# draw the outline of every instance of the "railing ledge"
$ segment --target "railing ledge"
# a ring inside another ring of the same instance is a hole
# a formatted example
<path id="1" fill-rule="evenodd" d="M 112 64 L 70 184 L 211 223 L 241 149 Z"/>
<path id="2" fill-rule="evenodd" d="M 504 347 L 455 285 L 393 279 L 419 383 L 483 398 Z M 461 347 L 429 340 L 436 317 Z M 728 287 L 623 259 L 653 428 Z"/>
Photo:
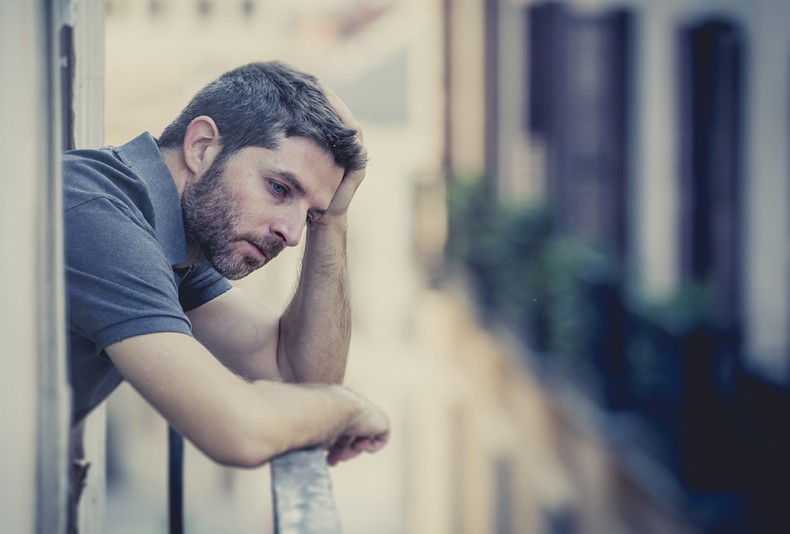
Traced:
<path id="1" fill-rule="evenodd" d="M 333 496 L 329 472 L 324 449 L 318 448 L 293 451 L 271 460 L 271 474 L 274 509 L 274 526 L 276 534 L 341 534 L 341 527 Z"/>

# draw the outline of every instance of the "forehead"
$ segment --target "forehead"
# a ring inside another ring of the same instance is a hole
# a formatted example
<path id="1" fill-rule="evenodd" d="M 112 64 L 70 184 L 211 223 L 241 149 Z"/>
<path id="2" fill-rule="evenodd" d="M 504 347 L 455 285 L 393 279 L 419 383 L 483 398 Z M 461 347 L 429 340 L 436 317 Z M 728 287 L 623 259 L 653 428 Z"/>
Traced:
<path id="1" fill-rule="evenodd" d="M 261 167 L 261 171 L 274 174 L 273 178 L 280 176 L 295 180 L 305 193 L 311 196 L 317 195 L 321 197 L 328 195 L 330 200 L 341 181 L 345 170 L 335 162 L 332 154 L 310 139 L 299 137 L 286 137 L 280 139 L 276 149 L 269 149 L 258 147 L 248 147 L 239 152 L 240 159 L 249 161 L 257 166 Z"/>

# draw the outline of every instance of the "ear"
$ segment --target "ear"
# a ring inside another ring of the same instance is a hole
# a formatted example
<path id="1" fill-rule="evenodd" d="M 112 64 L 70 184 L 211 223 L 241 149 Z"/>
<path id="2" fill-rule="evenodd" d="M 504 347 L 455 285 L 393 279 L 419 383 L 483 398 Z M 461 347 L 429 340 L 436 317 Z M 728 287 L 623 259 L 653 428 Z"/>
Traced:
<path id="1" fill-rule="evenodd" d="M 199 116 L 192 120 L 185 133 L 182 147 L 185 164 L 192 174 L 198 176 L 208 169 L 220 151 L 221 145 L 219 132 L 215 121 L 207 116 Z"/>

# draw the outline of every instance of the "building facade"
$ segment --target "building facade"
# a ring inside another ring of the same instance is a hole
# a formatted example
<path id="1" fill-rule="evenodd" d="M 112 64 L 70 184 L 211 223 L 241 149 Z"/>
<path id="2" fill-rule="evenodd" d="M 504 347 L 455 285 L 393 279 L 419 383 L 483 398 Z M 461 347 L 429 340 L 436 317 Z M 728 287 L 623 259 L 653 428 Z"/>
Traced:
<path id="1" fill-rule="evenodd" d="M 611 475 L 624 468 L 620 445 L 640 456 L 643 488 L 658 501 L 670 503 L 689 528 L 705 532 L 778 532 L 787 521 L 778 495 L 786 492 L 783 424 L 788 400 L 788 281 L 787 256 L 788 176 L 788 39 L 775 25 L 789 15 L 781 2 L 501 1 L 457 1 L 445 1 L 447 118 L 445 158 L 449 187 L 467 195 L 450 224 L 449 258 L 466 266 L 482 323 L 505 324 L 520 340 L 513 353 L 539 376 L 557 377 L 591 405 L 600 425 L 593 432 L 618 459 L 613 465 L 583 468 L 567 477 L 575 492 L 572 532 L 610 532 L 593 518 L 595 509 L 627 532 L 676 531 L 654 522 L 654 530 L 637 528 L 638 508 L 617 489 L 601 503 L 601 486 L 581 483 L 594 470 Z M 464 16 L 476 18 L 475 32 L 457 24 Z M 470 83 L 459 89 L 470 62 Z M 476 214 L 478 223 L 470 228 L 463 221 Z"/>

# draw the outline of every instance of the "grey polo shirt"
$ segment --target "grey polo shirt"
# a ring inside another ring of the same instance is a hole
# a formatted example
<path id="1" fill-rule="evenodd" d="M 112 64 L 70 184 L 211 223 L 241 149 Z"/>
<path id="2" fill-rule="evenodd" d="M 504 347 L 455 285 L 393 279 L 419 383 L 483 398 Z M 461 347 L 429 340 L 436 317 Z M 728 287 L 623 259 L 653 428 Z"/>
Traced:
<path id="1" fill-rule="evenodd" d="M 107 346 L 129 337 L 156 332 L 178 332 L 191 335 L 191 324 L 185 313 L 229 290 L 230 283 L 207 265 L 194 265 L 187 269 L 176 269 L 172 266 L 187 264 L 187 248 L 179 196 L 173 179 L 152 136 L 145 133 L 122 146 L 66 152 L 63 163 L 66 278 L 70 343 L 70 375 L 73 394 L 72 424 L 78 422 L 109 395 L 123 379 L 104 351 Z"/>

